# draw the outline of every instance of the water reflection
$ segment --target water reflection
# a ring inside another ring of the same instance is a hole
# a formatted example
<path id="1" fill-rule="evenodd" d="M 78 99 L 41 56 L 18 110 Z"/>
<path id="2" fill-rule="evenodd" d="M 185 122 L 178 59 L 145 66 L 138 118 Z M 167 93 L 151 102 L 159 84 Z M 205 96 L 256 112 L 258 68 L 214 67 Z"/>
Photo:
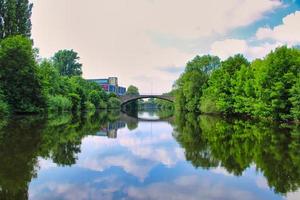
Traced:
<path id="1" fill-rule="evenodd" d="M 270 124 L 270 123 L 236 120 L 227 121 L 216 117 L 177 113 L 174 118 L 165 112 L 135 113 L 135 117 L 117 112 L 102 112 L 75 116 L 65 115 L 44 117 L 40 116 L 17 117 L 0 121 L 0 199 L 180 199 L 264 199 L 299 198 L 299 193 L 294 193 L 300 188 L 300 132 L 299 127 Z"/>
<path id="2" fill-rule="evenodd" d="M 226 121 L 219 118 L 208 116 L 202 116 L 198 117 L 192 114 L 177 116 L 176 138 L 185 150 L 186 159 L 191 161 L 195 167 L 199 167 L 208 169 L 221 167 L 225 168 L 228 173 L 237 176 L 242 176 L 245 171 L 252 166 L 255 166 L 256 171 L 262 173 L 267 181 L 268 187 L 273 188 L 275 192 L 285 194 L 291 191 L 295 191 L 300 187 L 300 131 L 298 127 L 294 126 L 281 126 L 264 122 L 256 122 L 237 120 Z"/>

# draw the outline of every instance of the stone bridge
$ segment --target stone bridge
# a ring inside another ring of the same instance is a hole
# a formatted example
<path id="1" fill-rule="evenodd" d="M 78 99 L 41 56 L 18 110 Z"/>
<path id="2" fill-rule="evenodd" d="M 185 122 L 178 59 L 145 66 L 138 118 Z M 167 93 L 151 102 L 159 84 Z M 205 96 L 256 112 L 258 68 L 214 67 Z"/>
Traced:
<path id="1" fill-rule="evenodd" d="M 152 98 L 160 99 L 172 102 L 174 102 L 174 97 L 173 97 L 169 95 L 123 95 L 125 96 L 120 96 L 121 104 L 122 105 L 124 105 L 128 103 L 139 99 Z"/>

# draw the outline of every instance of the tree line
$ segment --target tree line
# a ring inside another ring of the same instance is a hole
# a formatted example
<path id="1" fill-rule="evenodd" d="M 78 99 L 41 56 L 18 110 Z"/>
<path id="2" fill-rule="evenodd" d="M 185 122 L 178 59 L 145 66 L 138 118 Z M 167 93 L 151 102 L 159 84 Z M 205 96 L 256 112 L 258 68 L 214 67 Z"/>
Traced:
<path id="1" fill-rule="evenodd" d="M 262 59 L 257 59 L 251 62 L 246 59 L 243 55 L 239 54 L 222 61 L 216 56 L 209 55 L 197 56 L 192 60 L 188 62 L 184 71 L 174 85 L 176 99 L 175 106 L 177 110 L 193 112 L 209 113 L 227 115 L 238 115 L 259 118 L 264 118 L 282 121 L 300 121 L 300 51 L 298 47 L 290 48 L 283 46 L 271 52 Z"/>
<path id="2" fill-rule="evenodd" d="M 88 109 L 111 108 L 115 108 L 120 106 L 120 102 L 116 95 L 112 94 L 107 94 L 100 86 L 95 83 L 86 81 L 81 77 L 82 73 L 82 65 L 79 61 L 79 56 L 74 50 L 60 50 L 50 59 L 38 60 L 38 50 L 33 48 L 33 42 L 30 38 L 31 34 L 31 16 L 32 4 L 27 0 L 0 0 L 0 115 L 4 115 L 10 113 L 35 113 L 51 111 L 75 111 Z"/>

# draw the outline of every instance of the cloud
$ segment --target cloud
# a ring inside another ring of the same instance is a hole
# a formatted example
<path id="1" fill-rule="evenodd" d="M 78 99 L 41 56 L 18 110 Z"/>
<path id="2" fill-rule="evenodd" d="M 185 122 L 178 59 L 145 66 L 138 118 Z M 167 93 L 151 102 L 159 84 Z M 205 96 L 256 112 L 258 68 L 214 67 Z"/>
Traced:
<path id="1" fill-rule="evenodd" d="M 168 199 L 179 200 L 183 199 L 188 200 L 193 200 L 204 199 L 202 200 L 211 199 L 240 199 L 241 197 L 246 200 L 259 199 L 254 194 L 248 191 L 236 188 L 232 188 L 222 183 L 214 184 L 212 180 L 206 179 L 204 180 L 196 176 L 182 176 L 170 182 L 165 182 L 155 183 L 142 188 L 138 187 L 129 187 L 128 192 L 129 199 L 142 200 L 153 200 L 151 199 L 160 200 Z"/>
<path id="2" fill-rule="evenodd" d="M 210 53 L 218 56 L 223 60 L 227 59 L 227 58 L 236 54 L 242 54 L 251 60 L 258 58 L 262 58 L 268 54 L 271 50 L 273 50 L 278 47 L 283 45 L 283 43 L 277 42 L 269 43 L 271 42 L 265 42 L 260 44 L 254 45 L 250 45 L 248 41 L 247 40 L 233 39 L 224 39 L 226 40 L 218 41 L 214 42 L 211 46 L 211 48 Z"/>
<path id="3" fill-rule="evenodd" d="M 246 41 L 245 40 L 231 39 L 226 39 L 226 40 L 214 42 L 211 46 L 211 54 L 219 56 L 223 60 L 229 57 L 230 56 L 237 54 L 245 54 L 247 50 L 248 46 Z"/>
<path id="4" fill-rule="evenodd" d="M 171 66 L 168 66 L 164 67 L 159 67 L 158 70 L 163 72 L 167 72 L 168 73 L 177 75 L 183 72 L 185 68 L 183 65 L 183 67 Z"/>
<path id="5" fill-rule="evenodd" d="M 150 132 L 149 123 L 140 123 L 138 128 L 128 134 L 128 129 L 123 129 L 118 131 L 118 136 L 114 141 L 104 137 L 91 136 L 84 138 L 82 142 L 82 152 L 78 157 L 78 166 L 87 169 L 95 171 L 104 171 L 112 167 L 119 167 L 127 173 L 137 177 L 142 183 L 153 168 L 158 165 L 163 165 L 167 167 L 171 167 L 175 165 L 180 161 L 185 159 L 183 149 L 179 147 L 177 143 L 173 143 L 173 138 L 171 134 L 173 128 L 168 124 L 152 124 L 152 132 Z"/>
<path id="6" fill-rule="evenodd" d="M 286 196 L 286 199 L 289 200 L 299 200 L 300 198 L 300 190 L 297 191 L 288 193 Z"/>
<path id="7" fill-rule="evenodd" d="M 35 45 L 40 49 L 41 56 L 50 57 L 59 49 L 73 49 L 78 52 L 84 65 L 83 70 L 84 78 L 95 78 L 111 76 L 119 76 L 121 84 L 127 86 L 133 84 L 138 86 L 142 92 L 149 89 L 149 82 L 131 78 L 146 75 L 158 83 L 155 87 L 157 93 L 170 90 L 176 76 L 169 73 L 157 73 L 157 66 L 184 66 L 187 61 L 210 46 L 205 41 L 209 41 L 213 38 L 223 37 L 230 31 L 238 27 L 249 25 L 261 19 L 268 13 L 282 6 L 282 2 L 278 0 L 229 0 L 225 1 L 213 0 L 189 0 L 185 1 L 179 0 L 133 0 L 129 1 L 111 0 L 87 0 L 83 1 L 59 0 L 40 0 L 35 2 L 32 19 L 33 25 L 32 33 Z M 153 38 L 153 35 L 163 35 L 163 38 Z M 173 44 L 163 44 L 169 41 Z"/>
<path id="8" fill-rule="evenodd" d="M 296 11 L 295 13 L 290 14 L 283 18 L 282 24 L 278 25 L 273 28 L 266 27 L 258 29 L 257 34 L 256 32 L 256 37 L 261 40 L 264 39 L 271 39 L 276 41 L 285 43 L 290 45 L 299 44 L 300 42 L 300 11 Z"/>

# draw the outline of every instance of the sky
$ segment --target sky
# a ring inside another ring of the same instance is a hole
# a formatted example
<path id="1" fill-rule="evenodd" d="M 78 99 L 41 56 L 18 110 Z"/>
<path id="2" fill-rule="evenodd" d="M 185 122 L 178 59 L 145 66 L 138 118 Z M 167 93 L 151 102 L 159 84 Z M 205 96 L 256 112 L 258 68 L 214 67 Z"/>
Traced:
<path id="1" fill-rule="evenodd" d="M 34 4 L 32 18 L 32 35 L 35 46 L 39 49 L 41 58 L 50 58 L 60 49 L 72 49 L 80 55 L 80 61 L 83 65 L 83 78 L 103 78 L 114 76 L 119 77 L 119 85 L 127 86 L 136 85 L 142 94 L 158 94 L 170 91 L 174 82 L 184 70 L 185 64 L 195 56 L 208 54 L 217 55 L 223 60 L 237 53 L 242 53 L 250 60 L 263 57 L 270 51 L 281 45 L 295 46 L 300 44 L 300 0 L 83 0 L 31 0 Z"/>

